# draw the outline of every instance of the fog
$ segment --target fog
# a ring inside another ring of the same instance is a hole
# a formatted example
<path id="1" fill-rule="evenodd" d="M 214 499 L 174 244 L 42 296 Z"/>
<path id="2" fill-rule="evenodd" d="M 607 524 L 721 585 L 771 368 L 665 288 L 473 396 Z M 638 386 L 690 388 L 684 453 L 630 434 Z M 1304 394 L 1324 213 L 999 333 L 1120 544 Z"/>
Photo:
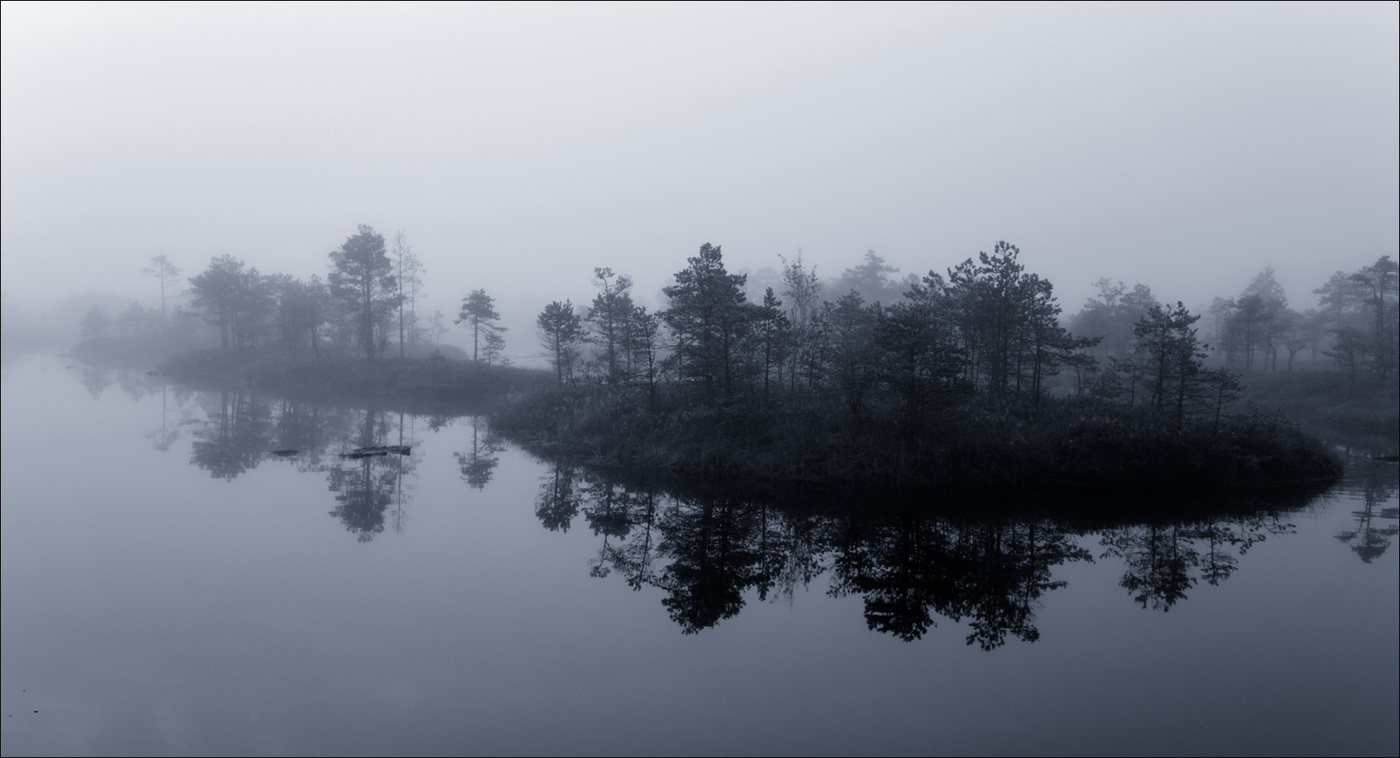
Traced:
<path id="1" fill-rule="evenodd" d="M 515 356 L 534 354 L 531 318 L 550 299 L 587 302 L 594 266 L 632 275 L 640 302 L 660 306 L 659 291 L 703 242 L 721 245 L 731 270 L 772 268 L 799 249 L 820 275 L 834 277 L 872 248 L 903 273 L 942 270 L 1004 239 L 1019 245 L 1027 268 L 1051 280 L 1067 313 L 1078 309 L 1100 276 L 1149 284 L 1160 298 L 1196 304 L 1237 292 L 1270 264 L 1296 307 L 1313 305 L 1312 291 L 1335 270 L 1354 270 L 1400 247 L 1400 85 L 1397 5 L 700 5 L 5 5 L 3 9 L 3 88 L 0 93 L 0 264 L 6 301 L 32 309 L 74 292 L 105 291 L 158 303 L 157 285 L 140 271 L 157 254 L 195 275 L 216 255 L 232 254 L 265 272 L 325 276 L 329 253 L 364 223 L 389 236 L 402 229 L 424 264 L 428 299 L 450 314 L 467 291 L 484 287 L 501 305 Z"/>

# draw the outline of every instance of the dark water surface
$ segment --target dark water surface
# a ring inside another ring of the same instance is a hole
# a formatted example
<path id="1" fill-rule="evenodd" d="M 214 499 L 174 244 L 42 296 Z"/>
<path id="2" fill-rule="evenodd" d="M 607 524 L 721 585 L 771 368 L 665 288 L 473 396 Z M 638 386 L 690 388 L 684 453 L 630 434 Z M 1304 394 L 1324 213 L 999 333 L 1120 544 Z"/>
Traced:
<path id="1" fill-rule="evenodd" d="M 145 374 L 72 369 L 63 357 L 5 359 L 3 378 L 3 754 L 623 753 L 1002 754 L 1396 754 L 1400 731 L 1396 467 L 1355 461 L 1344 484 L 1313 501 L 1266 500 L 1154 522 L 1068 520 L 1045 508 L 826 502 L 810 496 L 774 504 L 707 487 L 612 482 L 595 472 L 540 460 L 489 435 L 484 421 L 294 403 L 245 393 L 188 392 Z M 341 458 L 359 446 L 401 444 L 412 453 Z"/>

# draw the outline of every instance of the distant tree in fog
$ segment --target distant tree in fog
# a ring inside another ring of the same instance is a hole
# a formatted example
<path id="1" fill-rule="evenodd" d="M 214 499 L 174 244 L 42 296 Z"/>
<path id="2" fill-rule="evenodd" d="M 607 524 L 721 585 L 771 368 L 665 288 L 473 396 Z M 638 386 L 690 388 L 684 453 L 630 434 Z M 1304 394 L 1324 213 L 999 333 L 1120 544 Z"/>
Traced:
<path id="1" fill-rule="evenodd" d="M 484 362 L 489 366 L 497 362 L 503 365 L 509 365 L 510 361 L 502 357 L 505 345 L 505 341 L 498 331 L 486 331 L 482 351 Z"/>
<path id="2" fill-rule="evenodd" d="M 161 254 L 151 258 L 151 265 L 143 270 L 144 273 L 159 280 L 161 296 L 161 317 L 163 322 L 166 317 L 166 282 L 172 280 L 180 273 L 180 269 L 170 263 L 166 255 Z"/>
<path id="3" fill-rule="evenodd" d="M 192 307 L 204 315 L 205 320 L 219 328 L 221 349 L 250 347 L 266 332 L 273 311 L 275 279 L 261 275 L 256 268 L 246 269 L 242 261 L 230 255 L 224 255 L 211 260 L 210 267 L 197 276 L 190 279 Z"/>
<path id="4" fill-rule="evenodd" d="M 397 231 L 394 237 L 391 254 L 394 260 L 401 297 L 397 306 L 399 326 L 399 350 L 400 358 L 405 357 L 405 339 L 410 343 L 416 343 L 418 331 L 418 319 L 416 313 L 416 300 L 422 285 L 421 273 L 424 269 L 420 260 L 414 255 L 403 231 Z"/>
<path id="5" fill-rule="evenodd" d="M 791 328 L 791 348 L 789 352 L 789 391 L 795 391 L 799 374 L 816 363 L 814 353 L 817 342 L 817 328 L 814 322 L 821 299 L 822 284 L 817 275 L 815 267 L 808 269 L 804 265 L 800 248 L 791 262 L 782 256 L 782 294 L 788 304 L 787 315 Z M 816 379 L 809 370 L 807 376 L 809 386 Z"/>
<path id="6" fill-rule="evenodd" d="M 1135 339 L 1132 330 L 1133 324 L 1158 303 L 1150 288 L 1139 283 L 1130 290 L 1123 282 L 1113 282 L 1105 277 L 1093 283 L 1099 294 L 1088 299 L 1079 312 L 1070 319 L 1070 327 L 1075 334 L 1087 337 L 1101 337 L 1100 343 L 1090 352 L 1100 359 L 1125 358 L 1132 353 Z"/>
<path id="7" fill-rule="evenodd" d="M 1400 267 L 1387 256 L 1382 256 L 1376 263 L 1365 267 L 1350 277 L 1359 289 L 1364 309 L 1369 311 L 1367 351 L 1373 373 L 1377 376 L 1383 378 L 1397 370 L 1397 361 L 1400 357 L 1400 343 L 1396 342 L 1400 333 Z"/>
<path id="8" fill-rule="evenodd" d="M 578 358 L 583 336 L 583 329 L 580 317 L 576 314 L 570 301 L 566 300 L 562 303 L 556 301 L 549 303 L 537 318 L 537 329 L 545 354 L 555 369 L 558 383 L 563 386 L 567 378 L 571 380 L 574 366 Z"/>
<path id="9" fill-rule="evenodd" d="M 893 278 L 891 275 L 899 272 L 899 268 L 888 264 L 884 259 L 873 250 L 868 250 L 861 265 L 846 269 L 832 287 L 835 292 L 846 292 L 853 290 L 859 293 L 865 302 L 878 302 L 887 305 L 899 300 L 912 281 Z M 916 281 L 917 277 L 910 277 Z"/>
<path id="10" fill-rule="evenodd" d="M 640 382 L 644 381 L 647 387 L 649 402 L 654 405 L 656 398 L 657 383 L 662 363 L 660 357 L 662 346 L 662 320 L 660 314 L 648 312 L 644 306 L 634 306 L 630 315 L 625 345 L 628 357 L 629 380 Z"/>
<path id="11" fill-rule="evenodd" d="M 331 319 L 331 297 L 328 289 L 318 276 L 312 276 L 309 281 L 285 278 L 279 284 L 278 326 L 285 346 L 295 353 L 308 344 L 315 356 L 320 357 L 321 331 Z"/>
<path id="12" fill-rule="evenodd" d="M 84 340 L 100 340 L 107 338 L 111 325 L 111 321 L 99 306 L 92 306 L 81 322 L 81 333 Z"/>
<path id="13" fill-rule="evenodd" d="M 455 320 L 456 324 L 465 326 L 471 330 L 473 339 L 472 360 L 480 361 L 480 343 L 487 335 L 505 331 L 504 327 L 498 326 L 495 322 L 500 320 L 500 314 L 494 309 L 494 299 L 487 295 L 484 289 L 478 289 L 470 293 L 464 298 L 458 315 Z"/>
<path id="14" fill-rule="evenodd" d="M 1295 321 L 1295 314 L 1288 308 L 1286 296 L 1271 267 L 1266 267 L 1236 299 L 1215 299 L 1210 309 L 1216 323 L 1216 346 L 1224 352 L 1227 367 L 1233 368 L 1241 364 L 1245 374 L 1255 369 L 1256 356 L 1261 353 L 1260 368 L 1276 370 L 1278 349 L 1285 341 L 1289 327 Z"/>
<path id="15" fill-rule="evenodd" d="M 359 225 L 357 234 L 348 238 L 340 248 L 330 253 L 332 269 L 327 280 L 333 297 L 340 302 L 352 322 L 357 342 L 369 361 L 374 360 L 381 344 L 386 341 L 387 322 L 401 301 L 397 278 L 393 272 L 393 265 L 386 253 L 385 238 L 368 225 Z"/>
<path id="16" fill-rule="evenodd" d="M 597 363 L 601 370 L 604 382 L 610 385 L 620 385 L 626 381 L 630 373 L 630 354 L 626 349 L 632 325 L 631 318 L 635 306 L 630 296 L 631 278 L 625 275 L 615 275 L 611 268 L 594 269 L 594 285 L 599 289 L 585 318 L 592 327 L 592 341 L 596 344 L 598 352 Z"/>
<path id="17" fill-rule="evenodd" d="M 429 326 L 427 329 L 427 341 L 431 344 L 437 344 L 438 340 L 449 330 L 446 324 L 446 316 L 441 309 L 435 309 L 429 320 Z"/>

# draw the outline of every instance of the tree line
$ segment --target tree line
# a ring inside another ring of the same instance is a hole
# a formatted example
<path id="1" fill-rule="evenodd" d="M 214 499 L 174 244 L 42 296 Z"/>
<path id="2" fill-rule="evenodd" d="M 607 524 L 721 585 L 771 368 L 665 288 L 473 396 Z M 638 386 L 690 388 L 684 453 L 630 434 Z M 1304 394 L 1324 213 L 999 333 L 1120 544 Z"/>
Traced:
<path id="1" fill-rule="evenodd" d="M 705 244 L 663 291 L 669 307 L 655 314 L 631 301 L 631 280 L 602 267 L 595 272 L 596 297 L 582 313 L 569 301 L 548 303 L 536 321 L 541 341 L 559 384 L 593 384 L 617 391 L 638 390 L 654 405 L 660 384 L 702 406 L 801 404 L 835 401 L 858 424 L 878 409 L 891 410 L 914 427 L 936 406 L 973 394 L 1004 403 L 1037 405 L 1048 393 L 1051 379 L 1071 366 L 1083 377 L 1098 371 L 1095 353 L 1104 336 L 1077 336 L 1064 326 L 1051 282 L 1025 270 L 1018 247 L 1001 241 L 993 248 L 948 270 L 908 282 L 908 289 L 895 303 L 867 302 L 855 288 L 833 299 L 824 299 L 822 283 L 799 256 L 783 265 L 780 293 L 766 287 L 761 302 L 750 302 L 744 293 L 745 275 L 727 272 L 720 247 Z M 1113 366 L 1143 403 L 1184 412 L 1187 396 L 1196 397 L 1212 374 L 1204 368 L 1193 316 L 1180 305 L 1166 308 L 1153 301 L 1132 324 L 1132 340 L 1124 342 Z M 1124 387 L 1081 381 L 1078 391 L 1118 397 Z M 884 263 L 871 253 L 870 266 L 878 271 Z"/>
<path id="2" fill-rule="evenodd" d="M 595 298 L 583 309 L 566 300 L 548 303 L 535 320 L 541 345 L 559 386 L 600 386 L 613 393 L 637 390 L 652 407 L 666 391 L 711 408 L 739 403 L 794 404 L 834 401 L 857 423 L 876 410 L 896 408 L 913 427 L 932 408 L 955 396 L 978 396 L 1009 404 L 1038 406 L 1050 391 L 1169 411 L 1182 423 L 1190 413 L 1215 414 L 1239 389 L 1238 376 L 1260 371 L 1292 371 L 1300 354 L 1323 358 L 1351 376 L 1391 377 L 1400 358 L 1397 346 L 1397 266 L 1388 255 L 1354 273 L 1338 272 L 1317 291 L 1320 307 L 1299 312 L 1291 308 L 1270 267 L 1234 298 L 1215 298 L 1203 330 L 1197 313 L 1159 302 L 1148 287 L 1101 279 L 1080 312 L 1065 319 L 1050 281 L 1026 270 L 1016 245 L 1000 243 L 948 270 L 903 278 L 874 251 L 835 281 L 847 290 L 833 293 L 798 253 L 777 272 L 765 269 L 762 294 L 747 296 L 748 276 L 728 272 L 719 246 L 705 244 L 664 290 L 667 307 L 654 313 L 632 301 L 632 278 L 604 267 L 594 270 Z M 357 354 L 372 363 L 396 351 L 400 359 L 437 340 L 445 330 L 443 313 L 420 315 L 425 268 L 400 231 L 390 244 L 369 226 L 363 226 L 330 254 L 326 279 L 261 273 L 230 254 L 217 257 L 189 282 L 187 312 L 208 322 L 222 350 L 280 348 L 301 355 Z M 161 285 L 161 314 L 135 307 L 112 320 L 96 309 L 83 322 L 85 339 L 171 339 L 165 296 L 181 272 L 163 255 L 144 270 Z M 480 288 L 465 295 L 454 322 L 470 331 L 472 361 L 503 363 L 504 331 L 493 298 Z"/>
<path id="3" fill-rule="evenodd" d="M 190 279 L 190 307 L 218 331 L 220 349 L 249 349 L 262 345 L 283 347 L 294 353 L 309 352 L 319 358 L 325 348 L 354 349 L 371 362 L 385 355 L 395 334 L 400 358 L 409 346 L 434 337 L 432 330 L 425 330 L 417 306 L 422 294 L 424 267 L 401 232 L 394 236 L 392 249 L 374 228 L 363 225 L 337 249 L 329 252 L 330 266 L 326 280 L 316 275 L 304 280 L 283 274 L 265 275 L 231 255 L 215 257 L 205 271 Z"/>
<path id="4" fill-rule="evenodd" d="M 208 323 L 220 350 L 282 349 L 294 355 L 353 354 L 373 363 L 396 352 L 399 358 L 422 354 L 418 346 L 435 345 L 447 329 L 443 312 L 422 313 L 425 267 L 401 231 L 390 240 L 364 224 L 339 247 L 329 253 L 328 275 L 302 279 L 283 274 L 265 274 L 233 255 L 214 256 L 206 269 L 188 279 L 187 303 L 180 312 Z M 172 324 L 185 337 L 180 344 L 188 345 L 189 319 L 168 319 L 165 314 L 165 298 L 181 271 L 163 255 L 152 258 L 150 267 L 143 270 L 160 281 L 162 312 L 149 312 L 137 305 L 114 321 L 96 308 L 83 321 L 83 337 L 88 340 L 170 337 Z M 473 335 L 473 359 L 488 363 L 501 362 L 504 344 L 493 299 L 480 289 L 466 295 L 454 322 L 467 327 Z"/>
<path id="5" fill-rule="evenodd" d="M 814 269 L 805 268 L 800 256 L 784 263 L 778 292 L 767 286 L 759 303 L 745 297 L 745 276 L 726 271 L 720 247 L 705 244 L 664 290 L 668 308 L 653 314 L 631 301 L 631 279 L 602 267 L 595 271 L 596 296 L 587 308 L 577 309 L 569 300 L 550 302 L 536 319 L 541 342 L 559 384 L 593 384 L 613 389 L 640 388 L 653 403 L 660 382 L 709 407 L 741 401 L 763 403 L 836 399 L 857 422 L 875 406 L 896 407 L 913 423 L 944 398 L 971 395 L 1034 406 L 1046 396 L 1053 377 L 1068 372 L 1064 392 L 1149 407 L 1172 415 L 1180 424 L 1190 412 L 1214 415 L 1239 389 L 1238 375 L 1261 369 L 1277 370 L 1279 350 L 1288 350 L 1287 370 L 1299 350 L 1311 345 L 1351 373 L 1366 371 L 1384 378 L 1396 369 L 1396 266 L 1387 256 L 1351 275 L 1339 273 L 1318 291 L 1325 309 L 1299 314 L 1290 310 L 1270 267 L 1237 298 L 1214 302 L 1212 347 L 1200 333 L 1197 315 L 1181 304 L 1160 304 L 1149 288 L 1099 280 L 1097 293 L 1074 318 L 1064 319 L 1050 282 L 1024 269 L 1017 246 L 999 241 L 991 253 L 982 252 L 945 272 L 903 279 L 904 293 L 893 301 L 867 302 L 855 287 L 828 300 Z M 864 289 L 889 294 L 893 269 L 871 251 L 863 267 L 845 272 L 842 281 L 866 280 Z"/>

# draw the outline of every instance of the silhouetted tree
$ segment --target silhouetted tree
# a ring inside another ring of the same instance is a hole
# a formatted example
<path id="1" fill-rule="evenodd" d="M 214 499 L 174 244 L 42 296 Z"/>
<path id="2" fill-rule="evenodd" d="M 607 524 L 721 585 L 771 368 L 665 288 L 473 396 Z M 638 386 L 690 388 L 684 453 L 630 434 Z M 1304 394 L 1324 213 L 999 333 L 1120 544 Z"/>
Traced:
<path id="1" fill-rule="evenodd" d="M 484 344 L 481 350 L 484 362 L 488 367 L 498 362 L 502 365 L 508 365 L 510 360 L 502 357 L 505 345 L 504 339 L 498 331 L 487 331 L 484 336 Z"/>
<path id="2" fill-rule="evenodd" d="M 688 259 L 689 267 L 674 275 L 676 283 L 663 289 L 670 307 L 661 315 L 676 338 L 676 356 L 679 362 L 679 376 L 700 386 L 704 397 L 711 405 L 732 396 L 742 372 L 745 343 L 750 334 L 755 315 L 753 306 L 747 303 L 744 293 L 745 275 L 730 275 L 724 268 L 720 247 L 705 243 L 697 256 Z"/>
<path id="3" fill-rule="evenodd" d="M 756 315 L 755 324 L 755 332 L 759 346 L 764 404 L 768 404 L 770 397 L 770 386 L 774 384 L 781 386 L 782 378 L 782 367 L 788 355 L 792 332 L 790 323 L 784 313 L 780 310 L 782 303 L 775 295 L 772 288 L 768 287 L 765 291 L 762 304 Z"/>
<path id="4" fill-rule="evenodd" d="M 1179 301 L 1173 308 L 1155 307 L 1133 327 L 1138 340 L 1137 353 L 1150 389 L 1150 405 L 1160 411 L 1174 410 L 1178 427 L 1183 423 L 1186 406 L 1193 399 L 1204 356 L 1192 327 L 1200 317 L 1189 312 Z"/>
<path id="5" fill-rule="evenodd" d="M 876 339 L 882 358 L 881 375 L 902 404 L 901 424 L 907 435 L 917 432 L 936 399 L 950 396 L 960 391 L 964 359 L 955 331 L 952 308 L 942 277 L 931 271 L 922 281 L 911 286 L 907 299 L 888 308 L 877 326 Z"/>
<path id="6" fill-rule="evenodd" d="M 949 271 L 949 293 L 957 304 L 957 318 L 971 378 L 995 398 L 1017 388 L 1019 363 L 1029 340 L 1030 313 L 1035 296 L 1034 287 L 1018 260 L 1019 248 L 1004 242 L 998 242 L 992 254 L 981 252 L 976 264 L 970 258 Z"/>
<path id="7" fill-rule="evenodd" d="M 578 358 L 583 336 L 582 321 L 574 311 L 571 301 L 566 300 L 562 303 L 556 301 L 549 303 L 537 318 L 537 330 L 547 358 L 556 370 L 557 382 L 562 386 L 567 379 L 572 380 L 573 369 Z"/>
<path id="8" fill-rule="evenodd" d="M 617 386 L 626 383 L 630 377 L 630 354 L 626 348 L 632 326 L 631 319 L 635 307 L 630 297 L 631 279 L 624 275 L 617 275 L 609 268 L 594 268 L 594 285 L 599 289 L 585 318 L 592 328 L 591 341 L 597 346 L 598 354 L 596 361 L 605 384 Z"/>
<path id="9" fill-rule="evenodd" d="M 828 374 L 836 386 L 853 421 L 859 422 L 865 405 L 865 396 L 873 387 L 878 377 L 878 347 L 875 340 L 876 328 L 882 316 L 878 303 L 866 308 L 859 294 L 853 290 L 832 303 L 828 301 L 824 304 L 820 317 L 827 340 L 827 355 Z"/>
<path id="10" fill-rule="evenodd" d="M 1383 378 L 1397 370 L 1397 363 L 1400 359 L 1400 276 L 1400 266 L 1388 256 L 1382 256 L 1376 263 L 1365 267 L 1350 277 L 1362 294 L 1362 301 L 1371 314 L 1368 350 L 1372 371 L 1377 376 Z"/>
<path id="11" fill-rule="evenodd" d="M 401 302 L 398 281 L 393 272 L 393 265 L 386 253 L 384 238 L 371 227 L 360 224 L 357 234 L 348 238 L 341 248 L 330 253 L 332 268 L 328 280 L 331 294 L 343 307 L 353 323 L 357 342 L 368 361 L 375 360 L 381 344 L 387 342 L 387 330 L 389 319 Z"/>
<path id="12" fill-rule="evenodd" d="M 487 295 L 483 288 L 471 292 L 464 298 L 455 323 L 466 326 L 472 333 L 473 342 L 472 361 L 480 361 L 479 351 L 481 342 L 486 334 L 504 331 L 504 327 L 495 324 L 501 318 L 494 306 L 494 299 Z"/>
<path id="13" fill-rule="evenodd" d="M 815 324 L 820 305 L 822 286 L 814 267 L 810 269 L 804 267 L 800 248 L 791 262 L 780 256 L 783 265 L 782 276 L 782 293 L 788 304 L 787 318 L 791 326 L 791 350 L 789 356 L 789 389 L 796 391 L 799 375 L 805 375 L 809 386 L 815 381 L 818 358 L 819 327 Z"/>

